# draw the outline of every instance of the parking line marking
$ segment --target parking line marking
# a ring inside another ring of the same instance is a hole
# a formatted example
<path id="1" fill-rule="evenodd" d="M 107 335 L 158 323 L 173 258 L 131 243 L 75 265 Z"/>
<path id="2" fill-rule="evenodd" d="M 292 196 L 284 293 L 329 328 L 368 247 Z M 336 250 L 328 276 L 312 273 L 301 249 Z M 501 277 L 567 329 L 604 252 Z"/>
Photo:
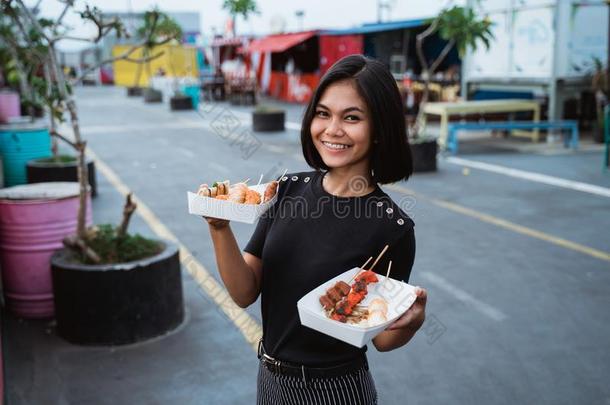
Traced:
<path id="1" fill-rule="evenodd" d="M 562 178 L 523 170 L 515 169 L 504 166 L 482 162 L 450 156 L 445 158 L 447 162 L 453 164 L 481 170 L 512 177 L 572 190 L 610 198 L 610 188 L 603 187 L 587 183 L 569 180 Z"/>
<path id="2" fill-rule="evenodd" d="M 262 327 L 256 319 L 249 315 L 246 311 L 235 304 L 226 290 L 177 238 L 159 219 L 147 205 L 134 194 L 133 199 L 137 206 L 136 213 L 143 219 L 159 238 L 171 241 L 179 246 L 181 263 L 205 293 L 213 300 L 240 331 L 253 350 L 257 351 L 258 342 L 262 336 Z M 126 196 L 131 190 L 109 166 L 97 156 L 92 149 L 88 147 L 87 154 L 94 160 L 98 169 L 121 195 Z"/>
<path id="3" fill-rule="evenodd" d="M 571 250 L 602 260 L 610 262 L 610 253 L 599 250 L 542 232 L 487 214 L 450 202 L 425 196 L 399 185 L 393 184 L 384 186 L 384 187 L 405 194 L 414 195 L 418 197 L 429 201 L 435 205 L 479 220 L 508 230 L 534 238 Z"/>
<path id="4" fill-rule="evenodd" d="M 448 293 L 460 301 L 471 306 L 484 315 L 499 323 L 509 317 L 501 311 L 490 305 L 480 300 L 441 277 L 429 272 L 419 272 L 420 276 L 424 278 L 427 282 Z"/>

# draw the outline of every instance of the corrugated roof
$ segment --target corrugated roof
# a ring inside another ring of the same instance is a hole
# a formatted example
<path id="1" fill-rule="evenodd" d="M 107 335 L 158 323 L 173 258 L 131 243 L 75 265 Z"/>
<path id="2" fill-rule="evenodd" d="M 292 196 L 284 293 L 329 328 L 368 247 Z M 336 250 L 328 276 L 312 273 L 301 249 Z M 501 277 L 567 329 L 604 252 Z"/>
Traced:
<path id="1" fill-rule="evenodd" d="M 305 41 L 310 38 L 316 35 L 318 31 L 305 31 L 307 32 L 302 32 L 286 34 L 280 34 L 267 36 L 260 39 L 257 39 L 251 42 L 247 49 L 248 52 L 282 52 Z"/>
<path id="2" fill-rule="evenodd" d="M 363 34 L 394 30 L 412 28 L 427 25 L 429 20 L 427 19 L 415 19 L 411 20 L 407 20 L 377 23 L 366 23 L 359 27 L 345 29 L 321 31 L 320 35 L 340 35 L 359 34 Z"/>

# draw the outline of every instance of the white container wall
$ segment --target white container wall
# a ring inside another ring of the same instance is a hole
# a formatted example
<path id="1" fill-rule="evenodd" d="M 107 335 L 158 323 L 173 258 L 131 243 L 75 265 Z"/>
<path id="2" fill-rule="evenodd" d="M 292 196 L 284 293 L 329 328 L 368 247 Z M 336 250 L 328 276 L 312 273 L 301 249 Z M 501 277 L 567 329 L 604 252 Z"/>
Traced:
<path id="1" fill-rule="evenodd" d="M 608 57 L 608 29 L 609 5 L 603 0 L 482 0 L 478 6 L 480 13 L 487 15 L 494 24 L 493 31 L 495 37 L 489 50 L 482 47 L 468 54 L 463 67 L 464 96 L 472 87 L 510 90 L 511 87 L 521 90 L 532 89 L 536 95 L 549 95 L 549 119 L 560 118 L 562 100 L 569 96 L 573 96 L 589 86 L 588 77 L 593 69 L 595 58 L 606 64 Z M 471 6 L 477 2 L 470 1 Z"/>
<path id="2" fill-rule="evenodd" d="M 604 1 L 576 1 L 571 4 L 562 4 L 560 11 L 563 23 L 560 33 L 560 44 L 558 48 L 558 66 L 557 77 L 577 77 L 593 70 L 593 61 L 596 57 L 606 64 L 608 57 L 608 30 L 609 8 Z"/>

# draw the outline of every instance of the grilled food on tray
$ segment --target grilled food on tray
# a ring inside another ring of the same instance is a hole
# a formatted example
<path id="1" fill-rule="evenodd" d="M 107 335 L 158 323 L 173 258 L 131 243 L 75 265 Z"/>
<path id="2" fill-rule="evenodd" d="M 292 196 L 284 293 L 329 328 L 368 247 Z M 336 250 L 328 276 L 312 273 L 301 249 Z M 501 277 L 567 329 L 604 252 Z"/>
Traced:
<path id="1" fill-rule="evenodd" d="M 277 191 L 278 185 L 278 181 L 273 181 L 268 184 L 262 196 L 259 192 L 249 188 L 246 183 L 242 182 L 231 185 L 227 179 L 226 181 L 213 183 L 211 187 L 206 184 L 200 185 L 197 194 L 200 196 L 213 198 L 243 204 L 260 204 L 271 200 Z"/>
<path id="2" fill-rule="evenodd" d="M 387 303 L 381 298 L 373 299 L 367 308 L 363 307 L 359 305 L 363 300 L 367 294 L 367 285 L 378 281 L 377 275 L 373 271 L 367 270 L 359 273 L 351 286 L 343 281 L 340 281 L 326 291 L 325 295 L 321 296 L 319 300 L 327 316 L 332 319 L 344 323 L 357 324 L 369 320 L 368 324 L 377 323 L 385 321 L 387 313 Z"/>

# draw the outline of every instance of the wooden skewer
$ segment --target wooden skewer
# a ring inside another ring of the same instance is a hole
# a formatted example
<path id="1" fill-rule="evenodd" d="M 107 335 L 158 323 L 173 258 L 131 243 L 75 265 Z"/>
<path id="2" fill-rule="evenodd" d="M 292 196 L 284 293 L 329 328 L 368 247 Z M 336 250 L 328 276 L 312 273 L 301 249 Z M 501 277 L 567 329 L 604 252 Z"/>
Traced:
<path id="1" fill-rule="evenodd" d="M 389 247 L 389 245 L 385 245 L 384 249 L 381 252 L 378 256 L 373 264 L 369 270 L 372 270 L 381 258 L 385 253 Z"/>
<path id="2" fill-rule="evenodd" d="M 369 257 L 369 259 L 361 266 L 360 267 L 361 270 L 364 270 L 365 266 L 373 259 L 373 257 Z M 348 284 L 352 284 L 351 283 L 355 278 L 359 273 L 360 275 L 360 271 L 357 271 L 354 275 L 348 282 Z"/>
<path id="3" fill-rule="evenodd" d="M 364 269 L 367 264 L 373 259 L 373 257 L 369 257 L 369 259 L 359 268 Z"/>
<path id="4" fill-rule="evenodd" d="M 261 174 L 259 180 L 257 184 L 257 186 L 260 185 L 261 182 L 263 178 L 263 174 Z"/>
<path id="5" fill-rule="evenodd" d="M 390 259 L 386 277 L 385 275 L 385 279 L 381 286 L 382 287 L 384 286 L 387 281 L 389 277 L 390 272 L 391 270 L 392 262 Z"/>
<path id="6" fill-rule="evenodd" d="M 280 180 L 284 177 L 288 170 L 289 169 L 285 169 L 281 176 L 277 179 Z"/>

